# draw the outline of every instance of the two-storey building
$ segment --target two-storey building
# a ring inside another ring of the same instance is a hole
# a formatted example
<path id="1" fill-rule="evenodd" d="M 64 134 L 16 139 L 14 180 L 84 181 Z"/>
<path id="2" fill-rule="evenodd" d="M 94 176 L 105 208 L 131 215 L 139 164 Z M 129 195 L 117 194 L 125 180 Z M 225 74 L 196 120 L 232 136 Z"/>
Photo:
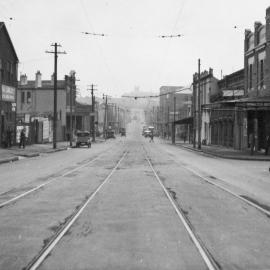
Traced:
<path id="1" fill-rule="evenodd" d="M 15 50 L 9 35 L 6 27 L 4 23 L 0 21 L 0 146 L 7 146 L 7 140 L 10 135 L 11 143 L 15 143 L 16 125 L 16 102 L 17 80 L 17 72 L 18 58 Z"/>

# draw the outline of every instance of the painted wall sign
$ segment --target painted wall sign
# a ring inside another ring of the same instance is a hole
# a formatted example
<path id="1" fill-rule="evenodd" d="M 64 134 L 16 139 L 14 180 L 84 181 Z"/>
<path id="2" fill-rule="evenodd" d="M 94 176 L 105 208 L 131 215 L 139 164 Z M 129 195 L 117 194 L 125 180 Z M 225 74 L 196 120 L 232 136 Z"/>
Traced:
<path id="1" fill-rule="evenodd" d="M 2 84 L 2 100 L 5 101 L 15 102 L 15 95 L 16 91 L 14 87 L 9 86 Z"/>

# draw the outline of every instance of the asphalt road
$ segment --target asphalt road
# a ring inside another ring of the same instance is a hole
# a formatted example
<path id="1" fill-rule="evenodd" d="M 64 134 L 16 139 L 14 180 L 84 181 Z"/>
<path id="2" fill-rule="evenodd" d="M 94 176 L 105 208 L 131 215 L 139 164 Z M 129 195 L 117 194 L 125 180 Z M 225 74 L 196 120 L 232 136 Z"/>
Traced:
<path id="1" fill-rule="evenodd" d="M 226 160 L 206 156 L 169 145 L 158 139 L 153 143 L 142 137 L 139 123 L 133 122 L 129 127 L 127 138 L 119 138 L 95 145 L 91 148 L 72 149 L 0 166 L 0 215 L 0 269 L 6 270 L 27 269 L 113 269 L 257 269 L 263 270 L 270 269 L 270 219 L 267 213 L 270 209 L 270 181 L 267 162 Z M 246 202 L 253 202 L 255 207 Z M 257 205 L 266 212 L 256 208 Z"/>

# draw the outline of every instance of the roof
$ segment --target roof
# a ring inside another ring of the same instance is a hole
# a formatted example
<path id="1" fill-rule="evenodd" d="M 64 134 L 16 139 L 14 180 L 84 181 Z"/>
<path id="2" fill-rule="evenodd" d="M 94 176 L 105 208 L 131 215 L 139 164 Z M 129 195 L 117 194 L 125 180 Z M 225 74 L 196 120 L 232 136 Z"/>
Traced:
<path id="1" fill-rule="evenodd" d="M 5 32 L 7 36 L 8 40 L 10 44 L 14 54 L 17 61 L 19 61 L 18 57 L 12 42 L 6 27 L 4 22 L 0 22 L 0 31 L 3 29 Z"/>
<path id="2" fill-rule="evenodd" d="M 51 80 L 42 80 L 42 87 L 35 88 L 35 80 L 28 80 L 26 85 L 23 85 L 19 84 L 18 87 L 19 91 L 21 89 L 35 89 L 44 90 L 48 89 L 49 90 L 54 88 L 54 85 Z M 65 85 L 65 80 L 58 80 L 57 83 L 57 88 L 65 88 L 66 84 Z"/>

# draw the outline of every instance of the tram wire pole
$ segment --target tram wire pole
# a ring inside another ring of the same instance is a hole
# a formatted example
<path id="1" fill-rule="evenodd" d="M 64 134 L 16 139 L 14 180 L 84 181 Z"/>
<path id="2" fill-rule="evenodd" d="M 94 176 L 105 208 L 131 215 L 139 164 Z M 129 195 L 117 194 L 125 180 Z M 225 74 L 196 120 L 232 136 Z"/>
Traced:
<path id="1" fill-rule="evenodd" d="M 62 47 L 60 46 L 62 45 L 55 43 L 50 46 L 54 47 L 54 51 L 46 51 L 46 53 L 50 53 L 54 54 L 54 98 L 53 117 L 53 149 L 56 149 L 57 145 L 56 140 L 57 142 L 57 135 L 56 137 L 57 129 L 57 64 L 58 54 L 66 54 L 66 52 L 60 52 L 58 51 L 58 47 Z"/>
<path id="2" fill-rule="evenodd" d="M 200 76 L 201 75 L 200 72 L 201 62 L 200 64 L 200 59 L 198 59 L 198 148 L 200 151 L 201 147 L 201 120 L 202 116 L 201 113 L 202 115 L 201 108 L 201 97 Z"/>
<path id="3" fill-rule="evenodd" d="M 91 109 L 91 113 L 90 117 L 91 115 L 90 129 L 92 133 L 92 142 L 95 142 L 95 102 L 94 91 L 95 91 L 97 90 L 93 88 L 97 85 L 91 84 L 90 86 L 92 88 L 88 89 L 92 92 L 91 93 L 92 104 Z"/>

